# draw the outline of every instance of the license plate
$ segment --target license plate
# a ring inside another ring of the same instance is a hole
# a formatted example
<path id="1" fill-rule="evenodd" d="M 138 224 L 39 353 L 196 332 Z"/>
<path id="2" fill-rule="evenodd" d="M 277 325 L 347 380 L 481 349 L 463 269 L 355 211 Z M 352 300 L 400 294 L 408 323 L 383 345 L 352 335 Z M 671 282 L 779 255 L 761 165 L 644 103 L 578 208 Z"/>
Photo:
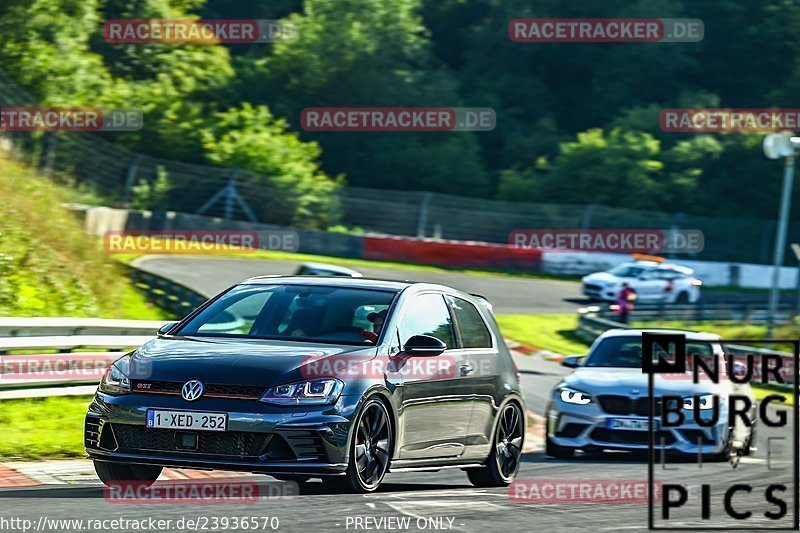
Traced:
<path id="1" fill-rule="evenodd" d="M 183 429 L 209 431 L 226 431 L 228 415 L 224 413 L 198 412 L 163 410 L 147 410 L 146 427 L 154 429 Z"/>
<path id="2" fill-rule="evenodd" d="M 617 430 L 624 430 L 645 431 L 649 430 L 649 419 L 635 419 L 613 418 L 608 420 L 608 429 Z M 658 421 L 656 421 L 654 428 L 658 429 Z"/>

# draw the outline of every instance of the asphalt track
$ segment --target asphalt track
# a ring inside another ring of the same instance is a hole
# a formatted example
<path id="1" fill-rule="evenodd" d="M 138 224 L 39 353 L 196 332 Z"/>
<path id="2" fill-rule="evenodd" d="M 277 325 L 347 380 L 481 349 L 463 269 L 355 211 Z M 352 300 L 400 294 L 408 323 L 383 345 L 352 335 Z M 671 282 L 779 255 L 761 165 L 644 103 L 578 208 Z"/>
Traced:
<path id="1" fill-rule="evenodd" d="M 580 504 L 573 501 L 545 503 L 534 498 L 526 503 L 513 502 L 507 489 L 474 489 L 460 470 L 442 470 L 438 472 L 389 474 L 379 492 L 368 496 L 323 494 L 321 484 L 313 480 L 300 490 L 258 475 L 264 497 L 254 504 L 123 504 L 107 502 L 97 482 L 87 485 L 44 486 L 0 491 L 0 517 L 31 519 L 31 530 L 46 531 L 89 531 L 75 526 L 55 527 L 54 519 L 108 520 L 121 519 L 171 520 L 168 531 L 273 531 L 259 518 L 257 527 L 232 527 L 234 518 L 255 517 L 278 517 L 278 531 L 298 532 L 373 531 L 543 532 L 552 531 L 646 531 L 648 505 L 641 503 L 597 502 Z M 760 449 L 733 469 L 728 463 L 705 463 L 700 467 L 692 461 L 666 465 L 674 470 L 655 469 L 655 479 L 689 486 L 690 502 L 667 523 L 660 520 L 660 506 L 655 506 L 656 526 L 698 530 L 698 526 L 737 527 L 770 527 L 791 525 L 792 489 L 791 439 L 773 447 L 769 471 L 767 463 L 766 438 L 791 435 L 790 429 L 770 430 L 762 426 L 759 435 Z M 518 479 L 559 480 L 647 480 L 647 463 L 645 458 L 617 452 L 565 461 L 549 458 L 540 451 L 526 452 Z M 518 358 L 527 407 L 541 416 L 549 390 L 568 369 L 534 357 Z M 764 501 L 763 488 L 767 483 L 785 483 L 789 515 L 781 522 L 768 522 L 761 513 L 775 508 Z M 752 494 L 737 493 L 733 500 L 736 509 L 753 511 L 751 522 L 734 522 L 724 517 L 722 492 L 734 483 L 750 483 L 754 488 Z M 701 522 L 699 504 L 701 482 L 711 485 L 711 521 Z M 105 527 L 91 531 L 136 531 L 110 522 Z M 0 521 L 0 530 L 15 530 L 7 523 Z M 184 520 L 201 520 L 190 528 Z M 291 493 L 278 498 L 269 495 Z"/>
<path id="2" fill-rule="evenodd" d="M 492 303 L 498 314 L 537 314 L 574 313 L 577 308 L 592 303 L 582 296 L 578 282 L 515 277 L 499 275 L 481 275 L 442 271 L 412 270 L 370 267 L 358 269 L 364 276 L 382 279 L 419 281 L 444 284 L 469 293 L 482 294 Z M 209 297 L 247 278 L 262 275 L 292 275 L 302 263 L 297 261 L 179 255 L 150 255 L 138 259 L 133 262 L 136 267 L 183 284 L 205 296 Z M 768 295 L 757 293 L 739 293 L 723 291 L 705 291 L 701 298 L 706 303 L 745 301 L 766 303 Z M 794 303 L 794 295 L 784 294 L 782 300 L 787 303 Z M 336 264 L 335 258 L 330 263 Z"/>

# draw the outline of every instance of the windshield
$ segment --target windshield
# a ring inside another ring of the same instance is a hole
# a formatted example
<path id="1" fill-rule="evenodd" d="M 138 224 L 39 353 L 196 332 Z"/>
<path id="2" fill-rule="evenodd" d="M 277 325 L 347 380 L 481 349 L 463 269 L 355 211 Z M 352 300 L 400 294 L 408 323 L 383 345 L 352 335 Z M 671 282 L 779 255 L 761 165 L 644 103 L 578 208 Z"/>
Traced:
<path id="1" fill-rule="evenodd" d="M 213 336 L 292 340 L 338 344 L 371 345 L 377 342 L 385 315 L 396 293 L 392 291 L 327 286 L 286 284 L 288 285 L 243 285 L 233 288 L 187 323 L 177 333 L 184 336 Z"/>
<path id="2" fill-rule="evenodd" d="M 600 342 L 589 355 L 583 366 L 592 367 L 642 368 L 642 336 L 617 336 L 607 338 Z M 687 343 L 687 354 L 694 354 L 704 357 L 713 355 L 711 344 L 697 344 Z M 687 357 L 687 361 L 692 359 Z"/>
<path id="3" fill-rule="evenodd" d="M 644 270 L 642 267 L 627 265 L 621 265 L 608 272 L 618 277 L 638 277 Z"/>

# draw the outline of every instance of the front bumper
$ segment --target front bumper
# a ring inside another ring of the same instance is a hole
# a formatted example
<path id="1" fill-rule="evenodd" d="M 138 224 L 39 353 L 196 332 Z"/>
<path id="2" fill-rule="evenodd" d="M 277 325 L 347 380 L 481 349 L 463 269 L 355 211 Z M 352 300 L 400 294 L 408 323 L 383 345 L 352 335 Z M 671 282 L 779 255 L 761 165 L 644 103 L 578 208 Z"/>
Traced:
<path id="1" fill-rule="evenodd" d="M 266 473 L 325 475 L 343 473 L 347 465 L 347 454 L 352 416 L 356 411 L 360 396 L 342 396 L 334 406 L 275 406 L 253 400 L 206 398 L 190 403 L 174 396 L 135 393 L 119 396 L 112 396 L 98 392 L 88 410 L 85 428 L 85 446 L 90 459 L 190 468 L 232 470 Z M 226 432 L 194 431 L 146 428 L 146 411 L 153 408 L 180 410 L 223 412 L 229 414 Z M 180 447 L 179 435 L 193 432 L 196 436 L 196 445 L 190 450 Z"/>
<path id="2" fill-rule="evenodd" d="M 648 449 L 649 431 L 609 429 L 609 419 L 646 419 L 646 416 L 630 415 L 616 415 L 605 412 L 596 402 L 588 405 L 580 405 L 570 404 L 556 399 L 551 401 L 547 414 L 547 433 L 551 441 L 559 446 L 588 450 L 601 449 L 644 451 Z M 692 420 L 692 416 L 687 416 L 685 423 L 678 427 L 657 427 L 654 433 L 654 444 L 657 449 L 672 452 L 692 454 L 717 454 L 724 450 L 728 435 L 727 412 L 721 412 L 718 423 L 710 427 L 701 426 Z"/>
<path id="3" fill-rule="evenodd" d="M 582 290 L 583 295 L 593 300 L 610 301 L 615 301 L 617 296 L 617 290 L 612 287 L 608 287 L 592 283 L 583 283 Z"/>

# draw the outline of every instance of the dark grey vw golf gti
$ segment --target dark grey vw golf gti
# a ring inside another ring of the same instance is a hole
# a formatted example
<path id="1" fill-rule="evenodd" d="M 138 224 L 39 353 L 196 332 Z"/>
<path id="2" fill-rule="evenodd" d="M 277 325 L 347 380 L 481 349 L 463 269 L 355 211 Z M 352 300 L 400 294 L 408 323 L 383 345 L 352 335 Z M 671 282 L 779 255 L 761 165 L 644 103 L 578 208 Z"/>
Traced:
<path id="1" fill-rule="evenodd" d="M 85 445 L 101 480 L 107 484 L 130 480 L 147 484 L 155 481 L 164 466 L 249 471 L 301 482 L 318 476 L 330 490 L 368 492 L 376 489 L 388 471 L 453 467 L 465 469 L 471 482 L 479 486 L 509 485 L 519 469 L 526 424 L 517 371 L 486 301 L 441 285 L 360 279 L 309 277 L 259 277 L 240 283 L 203 304 L 180 322 L 162 327 L 157 338 L 116 361 L 103 377 L 85 420 Z"/>

